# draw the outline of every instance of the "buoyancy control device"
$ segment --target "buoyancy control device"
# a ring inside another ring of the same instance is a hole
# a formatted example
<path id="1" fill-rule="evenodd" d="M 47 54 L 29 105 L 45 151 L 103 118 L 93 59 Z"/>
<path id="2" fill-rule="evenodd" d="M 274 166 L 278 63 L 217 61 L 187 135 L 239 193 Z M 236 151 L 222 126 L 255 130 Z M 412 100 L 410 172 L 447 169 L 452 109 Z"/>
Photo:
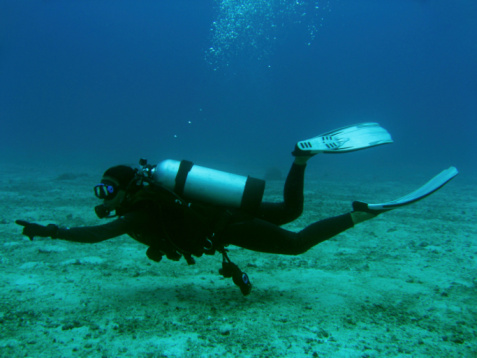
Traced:
<path id="1" fill-rule="evenodd" d="M 196 165 L 189 161 L 184 160 L 180 161 L 167 159 L 154 166 L 147 164 L 146 160 L 140 160 L 142 174 L 149 178 L 154 182 L 174 192 L 178 195 L 190 201 L 197 201 L 209 204 L 231 208 L 238 208 L 252 211 L 258 208 L 262 202 L 265 186 L 265 181 L 260 179 L 238 175 L 204 167 Z"/>
<path id="2" fill-rule="evenodd" d="M 265 187 L 265 180 L 242 176 L 195 165 L 188 161 L 165 160 L 156 165 L 149 165 L 145 159 L 141 159 L 138 174 L 143 180 L 157 184 L 169 190 L 178 196 L 190 201 L 198 201 L 228 208 L 238 208 L 253 211 L 259 207 L 262 201 Z M 252 285 L 248 275 L 229 259 L 226 247 L 211 247 L 220 252 L 223 257 L 222 268 L 218 271 L 224 278 L 232 278 L 234 283 L 239 287 L 243 295 L 251 294 Z M 156 261 L 160 261 L 161 253 L 153 257 L 151 251 L 147 256 Z M 189 264 L 196 263 L 190 255 L 184 256 Z M 231 219 L 221 219 L 223 226 Z"/>

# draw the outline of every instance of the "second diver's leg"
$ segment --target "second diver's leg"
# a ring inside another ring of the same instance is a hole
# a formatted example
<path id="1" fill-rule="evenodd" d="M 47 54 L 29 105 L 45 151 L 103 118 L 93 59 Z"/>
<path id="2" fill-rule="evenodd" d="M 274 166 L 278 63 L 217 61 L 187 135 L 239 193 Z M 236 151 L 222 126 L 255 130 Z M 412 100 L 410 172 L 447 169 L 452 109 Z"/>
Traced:
<path id="1" fill-rule="evenodd" d="M 292 221 L 299 217 L 302 213 L 303 209 L 304 197 L 303 193 L 304 187 L 304 177 L 306 164 L 299 164 L 293 163 L 286 180 L 284 190 L 284 201 L 276 203 L 264 202 L 261 204 L 256 217 L 263 220 L 267 221 L 276 225 L 282 225 Z"/>

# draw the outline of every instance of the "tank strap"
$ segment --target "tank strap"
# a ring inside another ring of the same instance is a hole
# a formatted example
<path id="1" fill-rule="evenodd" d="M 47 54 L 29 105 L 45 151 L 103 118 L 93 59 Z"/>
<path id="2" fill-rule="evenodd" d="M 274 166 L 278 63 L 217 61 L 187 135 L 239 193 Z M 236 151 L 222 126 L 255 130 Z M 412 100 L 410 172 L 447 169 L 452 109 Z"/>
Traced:
<path id="1" fill-rule="evenodd" d="M 188 174 L 194 165 L 192 161 L 182 160 L 179 167 L 178 172 L 175 179 L 175 183 L 174 192 L 181 196 L 183 195 L 185 185 Z"/>
<path id="2" fill-rule="evenodd" d="M 245 186 L 244 192 L 242 200 L 241 206 L 244 210 L 252 212 L 257 211 L 261 204 L 265 188 L 265 180 L 258 179 L 248 176 Z"/>

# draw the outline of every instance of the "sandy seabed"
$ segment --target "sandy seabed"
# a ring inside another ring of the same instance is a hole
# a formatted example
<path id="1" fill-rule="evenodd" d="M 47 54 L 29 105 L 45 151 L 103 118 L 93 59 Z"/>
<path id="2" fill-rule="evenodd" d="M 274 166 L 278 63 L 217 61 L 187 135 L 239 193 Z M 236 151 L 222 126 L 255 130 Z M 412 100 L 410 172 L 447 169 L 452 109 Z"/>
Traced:
<path id="1" fill-rule="evenodd" d="M 95 225 L 102 222 L 95 217 L 93 207 L 98 204 L 91 192 L 98 175 L 80 173 L 47 173 L 8 169 L 1 176 L 0 257 L 0 357 L 382 357 L 477 357 L 477 197 L 476 180 L 462 175 L 433 196 L 411 206 L 382 215 L 317 246 L 301 256 L 269 255 L 230 247 L 230 258 L 249 274 L 254 286 L 251 295 L 244 297 L 230 279 L 224 279 L 218 273 L 221 263 L 221 255 L 200 257 L 195 266 L 188 266 L 184 260 L 152 262 L 145 255 L 146 247 L 125 236 L 94 245 L 36 238 L 33 242 L 20 235 L 21 228 L 13 223 L 16 218 L 44 224 L 55 223 L 65 226 Z M 316 220 L 348 211 L 352 200 L 386 201 L 403 195 L 421 185 L 426 178 L 409 178 L 405 181 L 381 181 L 377 179 L 347 182 L 324 177 L 319 180 L 307 180 L 305 214 L 286 228 L 297 231 Z M 279 200 L 283 181 L 272 181 L 267 184 L 266 200 Z"/>

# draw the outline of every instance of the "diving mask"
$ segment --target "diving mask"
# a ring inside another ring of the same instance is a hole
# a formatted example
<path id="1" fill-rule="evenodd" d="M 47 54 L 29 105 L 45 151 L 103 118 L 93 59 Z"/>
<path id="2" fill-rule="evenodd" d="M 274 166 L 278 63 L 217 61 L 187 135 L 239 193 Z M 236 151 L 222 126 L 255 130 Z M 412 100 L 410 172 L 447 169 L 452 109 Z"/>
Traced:
<path id="1" fill-rule="evenodd" d="M 105 200 L 110 200 L 114 198 L 117 194 L 119 190 L 119 186 L 115 183 L 113 181 L 107 180 L 103 180 L 102 182 L 94 187 L 95 196 L 100 199 Z"/>

